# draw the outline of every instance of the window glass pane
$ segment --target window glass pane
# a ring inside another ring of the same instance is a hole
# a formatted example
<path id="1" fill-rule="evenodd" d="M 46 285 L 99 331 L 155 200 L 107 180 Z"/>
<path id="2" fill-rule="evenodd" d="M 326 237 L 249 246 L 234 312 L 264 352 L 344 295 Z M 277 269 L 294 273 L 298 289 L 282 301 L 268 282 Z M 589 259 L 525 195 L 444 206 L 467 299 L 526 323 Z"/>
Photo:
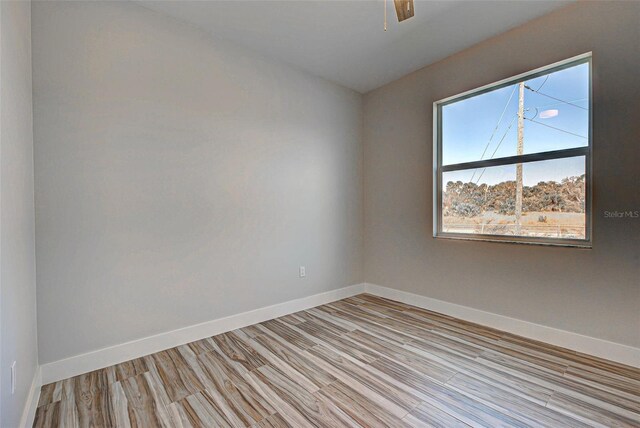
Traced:
<path id="1" fill-rule="evenodd" d="M 524 86 L 522 91 L 524 124 L 523 131 L 523 154 L 527 154 L 548 151 L 587 146 L 589 133 L 589 65 L 585 63 L 524 81 Z M 442 164 L 447 165 L 517 155 L 518 116 L 520 92 L 519 82 L 511 85 L 458 101 L 443 105 L 441 114 L 442 120 Z"/>
<path id="2" fill-rule="evenodd" d="M 520 219 L 517 218 L 517 165 L 509 165 L 450 172 L 443 172 L 442 207 L 442 231 L 450 233 L 476 234 L 576 239 L 585 239 L 585 156 L 526 163 L 522 164 L 522 198 Z"/>

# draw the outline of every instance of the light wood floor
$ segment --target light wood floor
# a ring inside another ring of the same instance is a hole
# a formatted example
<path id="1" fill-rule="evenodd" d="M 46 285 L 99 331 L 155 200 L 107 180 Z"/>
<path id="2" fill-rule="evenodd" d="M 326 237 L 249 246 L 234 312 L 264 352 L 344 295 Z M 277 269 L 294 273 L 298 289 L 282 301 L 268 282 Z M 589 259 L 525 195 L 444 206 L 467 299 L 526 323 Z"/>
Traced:
<path id="1" fill-rule="evenodd" d="M 158 426 L 193 427 L 325 427 L 360 426 L 364 427 L 409 426 L 465 427 L 470 426 L 621 427 L 640 426 L 640 370 L 526 339 L 417 308 L 368 295 L 358 296 L 185 345 L 70 379 L 43 386 L 34 426 L 154 427 Z"/>

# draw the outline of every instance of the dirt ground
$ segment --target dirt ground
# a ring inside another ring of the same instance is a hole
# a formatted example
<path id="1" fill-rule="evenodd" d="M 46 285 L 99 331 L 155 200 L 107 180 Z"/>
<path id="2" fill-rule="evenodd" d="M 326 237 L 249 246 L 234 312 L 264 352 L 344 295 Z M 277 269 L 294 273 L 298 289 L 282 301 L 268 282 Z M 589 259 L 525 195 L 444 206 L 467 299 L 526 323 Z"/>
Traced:
<path id="1" fill-rule="evenodd" d="M 526 225 L 545 225 L 582 226 L 585 221 L 585 213 L 579 213 L 543 212 L 528 212 L 522 214 L 521 224 Z M 515 215 L 504 215 L 492 212 L 485 212 L 482 216 L 472 217 L 462 217 L 450 216 L 444 217 L 444 224 L 511 224 L 515 223 Z M 546 217 L 546 222 L 539 222 L 540 216 Z"/>
<path id="2" fill-rule="evenodd" d="M 519 236 L 551 237 L 560 238 L 583 239 L 585 232 L 585 213 L 535 212 L 527 212 L 522 215 Z M 467 233 L 497 235 L 516 235 L 515 215 L 504 215 L 492 212 L 485 212 L 482 216 L 472 217 L 461 217 L 449 216 L 443 218 L 443 231 L 453 233 Z"/>

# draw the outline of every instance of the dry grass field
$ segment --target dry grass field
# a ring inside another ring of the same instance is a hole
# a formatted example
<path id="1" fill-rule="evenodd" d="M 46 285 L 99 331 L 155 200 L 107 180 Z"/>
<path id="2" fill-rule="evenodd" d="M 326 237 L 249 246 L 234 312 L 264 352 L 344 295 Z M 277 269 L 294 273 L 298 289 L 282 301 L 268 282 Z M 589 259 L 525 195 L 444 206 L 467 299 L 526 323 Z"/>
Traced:
<path id="1" fill-rule="evenodd" d="M 528 212 L 523 214 L 521 221 L 521 236 L 555 237 L 577 239 L 585 239 L 585 213 L 541 212 Z M 447 216 L 443 217 L 443 231 L 453 233 L 495 234 L 500 235 L 515 235 L 516 227 L 514 215 L 506 215 L 488 211 L 481 215 L 472 217 Z"/>

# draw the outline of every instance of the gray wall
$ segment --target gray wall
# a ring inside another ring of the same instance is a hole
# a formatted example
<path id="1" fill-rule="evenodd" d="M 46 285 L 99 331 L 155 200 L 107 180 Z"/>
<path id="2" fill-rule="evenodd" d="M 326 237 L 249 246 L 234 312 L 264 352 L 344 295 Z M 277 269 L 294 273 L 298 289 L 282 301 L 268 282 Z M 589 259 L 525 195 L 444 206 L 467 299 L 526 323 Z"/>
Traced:
<path id="1" fill-rule="evenodd" d="M 34 190 L 32 108 L 30 3 L 1 1 L 0 6 L 0 37 L 1 41 L 0 76 L 0 225 L 0 339 L 0 370 L 1 390 L 0 427 L 14 427 L 18 425 L 37 366 L 35 258 L 34 223 Z M 16 360 L 17 380 L 15 395 L 11 395 L 10 383 L 10 364 Z"/>
<path id="2" fill-rule="evenodd" d="M 640 210 L 640 81 L 639 77 L 640 2 L 582 2 L 527 24 L 409 75 L 366 95 L 364 103 L 365 177 L 365 281 L 540 324 L 637 347 L 640 343 L 640 219 L 605 219 L 604 210 Z M 437 100 L 589 51 L 593 51 L 594 210 L 592 250 L 433 239 L 432 231 L 432 103 Z"/>
<path id="3" fill-rule="evenodd" d="M 193 27 L 129 3 L 45 2 L 33 4 L 33 32 L 38 308 L 40 362 L 45 363 L 138 338 L 362 282 L 362 190 L 361 95 L 214 39 Z M 307 278 L 298 279 L 298 265 L 307 267 Z"/>

